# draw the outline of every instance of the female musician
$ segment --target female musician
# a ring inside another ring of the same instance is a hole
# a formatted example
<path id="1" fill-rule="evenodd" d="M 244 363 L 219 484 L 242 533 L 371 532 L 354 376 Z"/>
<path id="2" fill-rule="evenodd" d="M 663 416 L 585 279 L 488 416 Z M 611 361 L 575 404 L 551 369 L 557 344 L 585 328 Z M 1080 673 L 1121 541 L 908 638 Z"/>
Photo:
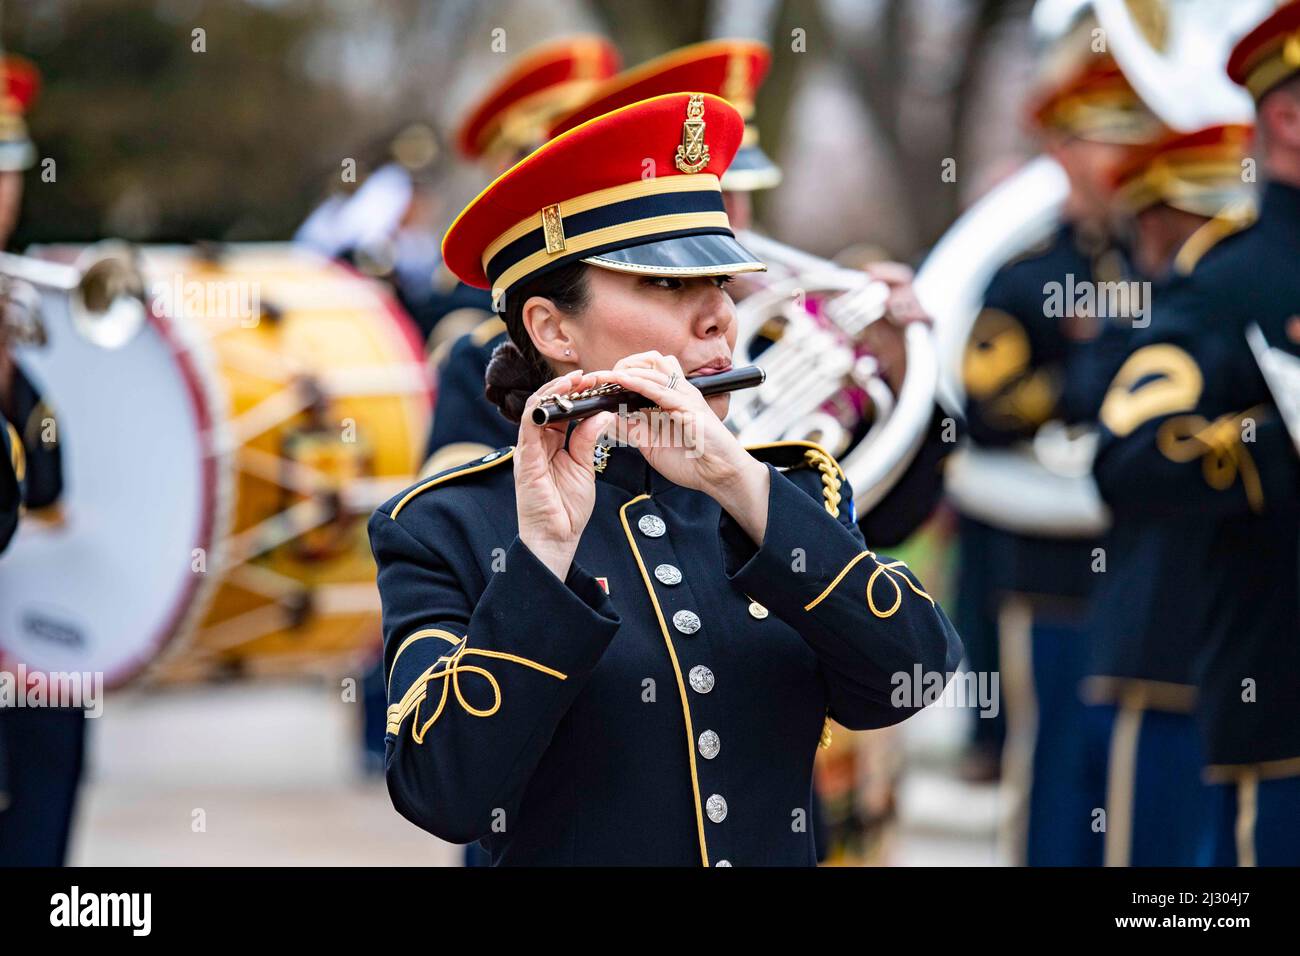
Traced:
<path id="1" fill-rule="evenodd" d="M 482 841 L 498 864 L 808 865 L 815 859 L 808 813 L 814 752 L 827 717 L 853 729 L 895 724 L 931 700 L 959 662 L 960 644 L 946 616 L 905 566 L 868 550 L 855 524 L 851 490 L 834 460 L 812 442 L 783 442 L 746 450 L 723 425 L 727 396 L 704 397 L 686 378 L 728 368 L 737 329 L 725 277 L 763 267 L 733 239 L 717 181 L 741 143 L 740 114 L 716 96 L 683 93 L 656 97 L 605 115 L 559 136 L 498 178 L 457 218 L 443 244 L 447 263 L 466 283 L 491 288 L 512 340 L 488 369 L 490 397 L 520 423 L 517 444 L 424 481 L 385 504 L 369 522 L 384 610 L 385 663 L 390 677 L 386 776 L 396 809 L 418 825 L 451 842 Z M 630 447 L 596 445 L 616 419 L 607 411 L 568 427 L 536 427 L 529 413 L 543 398 L 612 383 L 645 396 L 664 411 L 625 428 Z"/>

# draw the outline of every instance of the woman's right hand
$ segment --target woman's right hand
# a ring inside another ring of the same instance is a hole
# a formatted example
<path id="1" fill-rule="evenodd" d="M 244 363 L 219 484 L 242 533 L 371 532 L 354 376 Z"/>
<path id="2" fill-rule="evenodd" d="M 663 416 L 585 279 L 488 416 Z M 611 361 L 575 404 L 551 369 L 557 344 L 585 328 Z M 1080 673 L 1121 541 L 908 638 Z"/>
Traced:
<path id="1" fill-rule="evenodd" d="M 604 412 L 581 421 L 574 430 L 565 449 L 566 422 L 538 427 L 531 419 L 532 410 L 545 396 L 582 390 L 597 385 L 597 376 L 579 370 L 549 381 L 529 398 L 524 409 L 514 456 L 514 470 L 519 536 L 528 549 L 562 580 L 566 579 L 581 536 L 593 510 L 595 499 L 594 447 L 601 434 L 616 419 L 613 412 Z"/>

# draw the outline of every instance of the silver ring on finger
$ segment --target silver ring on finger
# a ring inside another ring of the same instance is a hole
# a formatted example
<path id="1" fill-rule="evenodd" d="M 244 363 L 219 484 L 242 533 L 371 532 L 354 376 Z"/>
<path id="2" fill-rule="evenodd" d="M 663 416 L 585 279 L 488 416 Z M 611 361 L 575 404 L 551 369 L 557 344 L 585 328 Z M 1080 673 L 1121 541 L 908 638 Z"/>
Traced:
<path id="1" fill-rule="evenodd" d="M 674 370 L 665 386 L 669 389 L 675 389 L 675 386 L 678 379 L 678 375 Z"/>

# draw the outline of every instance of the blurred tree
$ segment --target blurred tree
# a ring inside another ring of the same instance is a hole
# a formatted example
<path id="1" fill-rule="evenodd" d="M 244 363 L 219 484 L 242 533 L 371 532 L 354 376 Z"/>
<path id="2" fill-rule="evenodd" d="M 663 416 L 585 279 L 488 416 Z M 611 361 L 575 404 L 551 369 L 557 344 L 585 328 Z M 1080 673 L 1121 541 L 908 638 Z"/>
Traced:
<path id="1" fill-rule="evenodd" d="M 937 27 L 923 16 L 937 4 L 914 0 L 886 0 L 874 29 L 859 32 L 826 30 L 826 36 L 853 79 L 853 85 L 871 113 L 894 172 L 903 186 L 901 198 L 906 203 L 912 230 L 909 253 L 917 253 L 937 240 L 960 211 L 961 189 L 945 187 L 941 174 L 943 161 L 953 159 L 958 170 L 965 168 L 971 130 L 968 121 L 972 105 L 983 89 L 980 80 L 987 67 L 996 28 L 1012 14 L 1028 15 L 1029 0 L 964 0 L 947 4 L 954 18 L 938 28 L 938 43 L 923 44 L 920 38 Z"/>
<path id="2" fill-rule="evenodd" d="M 28 174 L 24 214 L 14 242 L 91 240 L 114 234 L 137 239 L 261 239 L 286 237 L 331 176 L 338 181 L 342 158 L 370 138 L 385 118 L 371 115 L 334 85 L 307 78 L 302 53 L 311 35 L 330 24 L 338 5 L 316 0 L 271 5 L 242 2 L 159 3 L 146 0 L 46 0 L 41 4 L 6 7 L 3 35 L 5 48 L 32 56 L 45 76 L 45 86 L 29 121 L 40 156 L 55 161 L 55 181 L 44 182 L 39 167 Z"/>

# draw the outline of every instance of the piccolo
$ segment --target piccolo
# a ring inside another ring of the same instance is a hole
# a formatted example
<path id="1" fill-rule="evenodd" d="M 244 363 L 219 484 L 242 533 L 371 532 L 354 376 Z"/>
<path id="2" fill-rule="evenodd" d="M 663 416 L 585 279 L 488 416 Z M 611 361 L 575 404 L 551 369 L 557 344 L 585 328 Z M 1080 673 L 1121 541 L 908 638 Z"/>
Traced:
<path id="1" fill-rule="evenodd" d="M 613 411 L 623 408 L 632 410 L 655 406 L 653 400 L 615 383 L 607 383 L 567 395 L 546 396 L 531 412 L 534 424 L 541 425 L 588 417 L 603 411 Z M 750 365 L 722 372 L 688 377 L 686 381 L 695 386 L 706 396 L 759 386 L 765 379 L 765 372 L 761 367 Z"/>

